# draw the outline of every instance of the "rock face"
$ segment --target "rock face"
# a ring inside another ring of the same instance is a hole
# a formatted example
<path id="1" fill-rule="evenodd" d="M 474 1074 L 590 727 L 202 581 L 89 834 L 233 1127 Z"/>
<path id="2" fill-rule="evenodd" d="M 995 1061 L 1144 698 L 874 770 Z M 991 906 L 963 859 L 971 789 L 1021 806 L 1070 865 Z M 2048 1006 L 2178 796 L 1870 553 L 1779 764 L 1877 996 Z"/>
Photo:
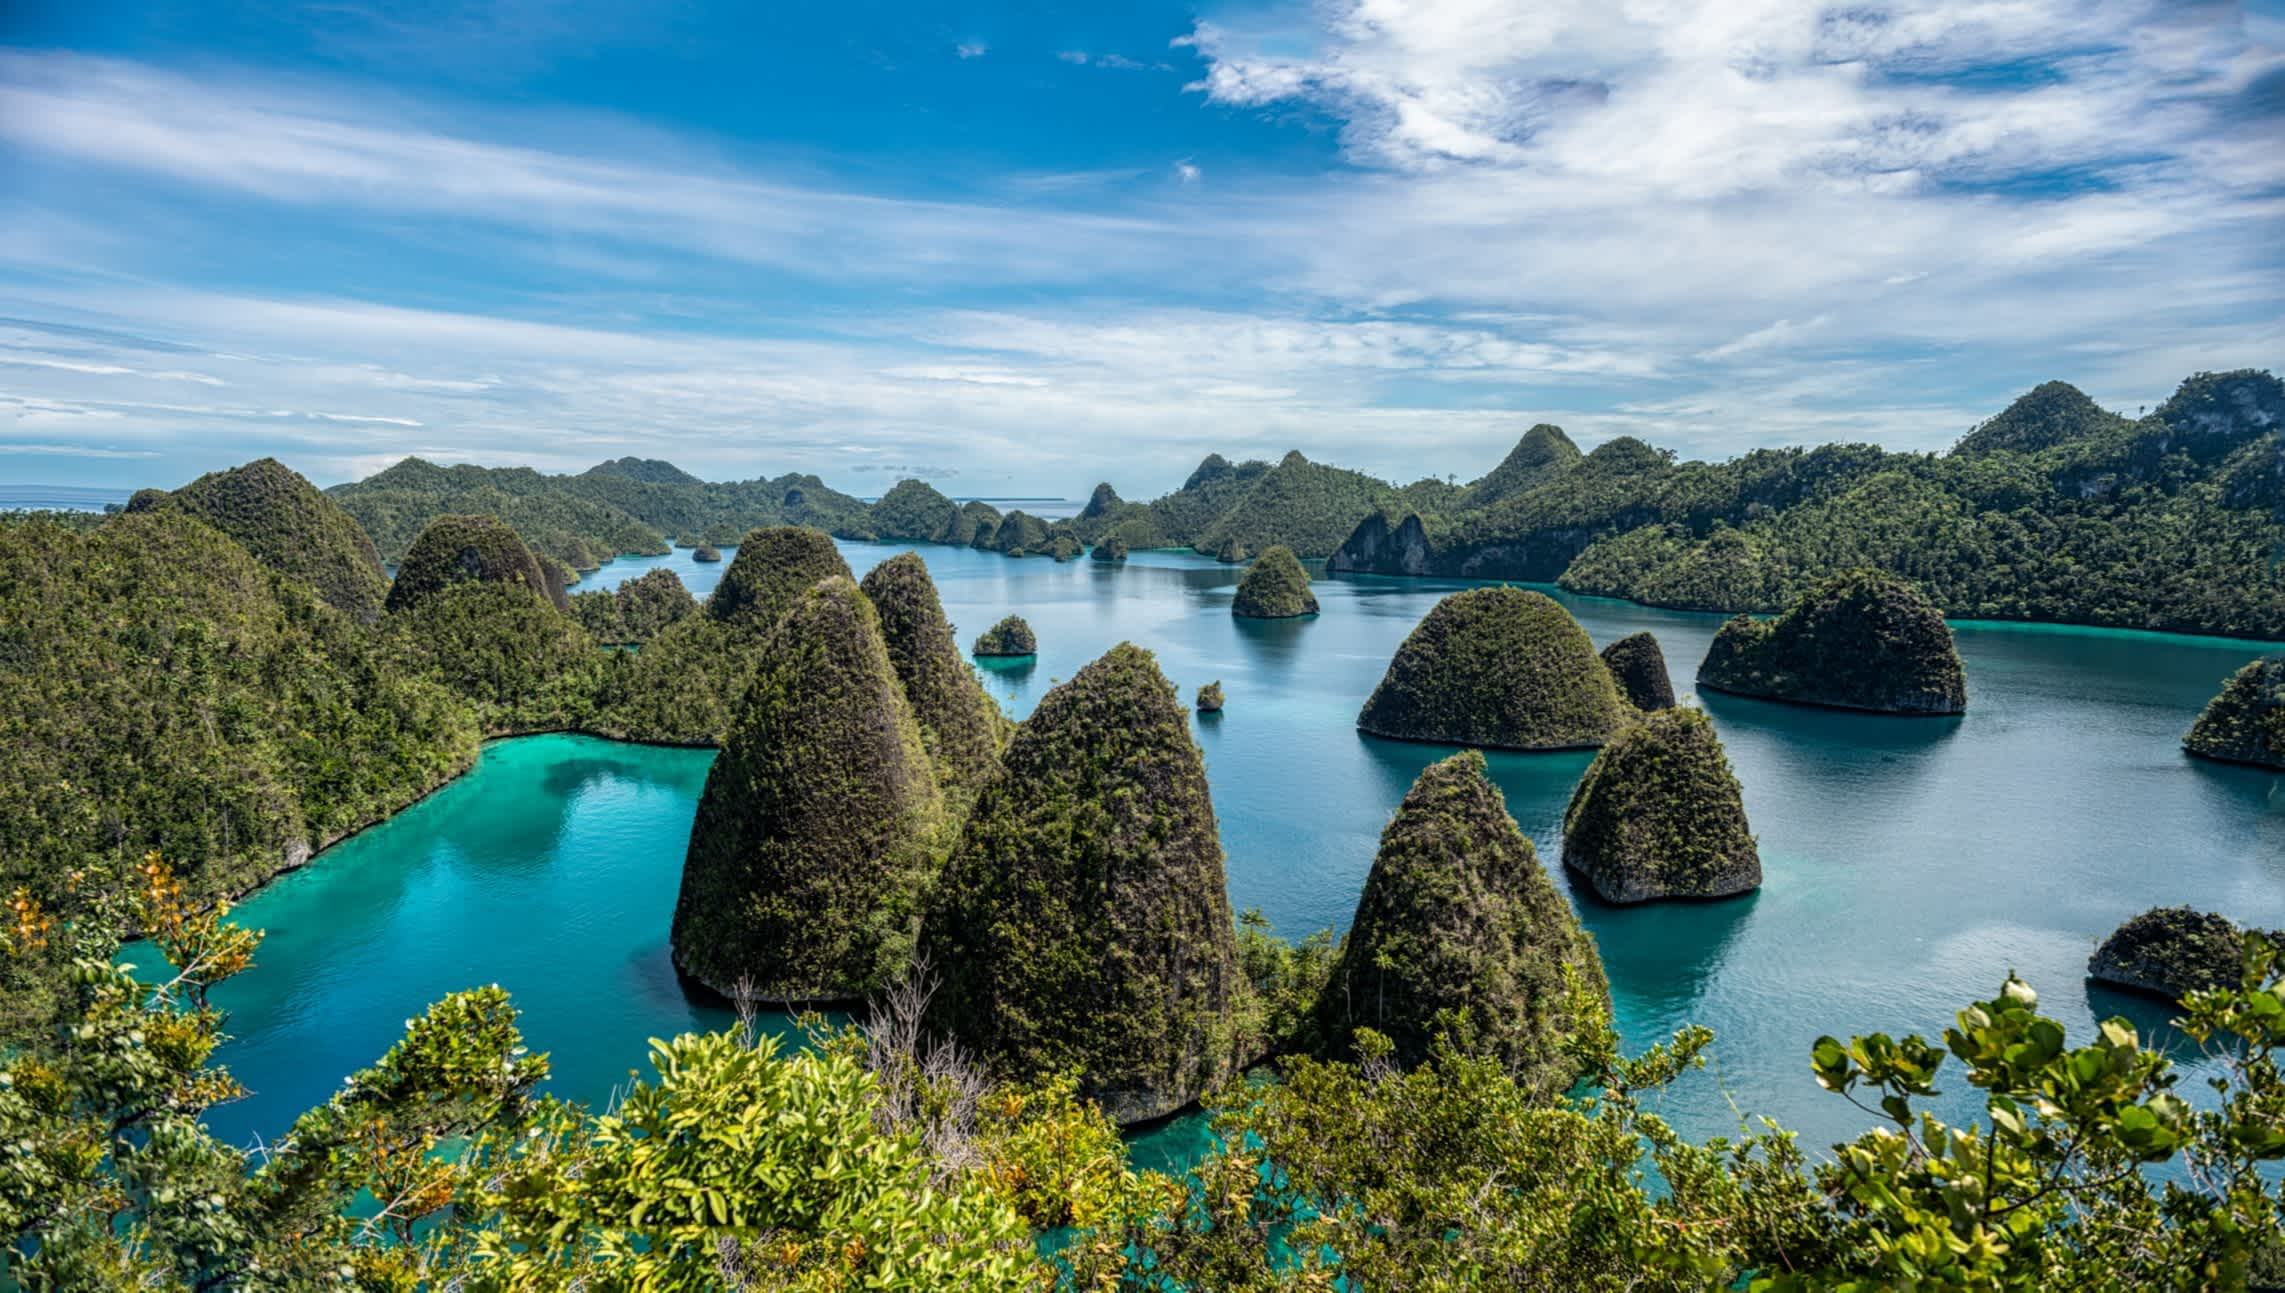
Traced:
<path id="1" fill-rule="evenodd" d="M 1748 825 L 1737 780 L 1708 718 L 1696 709 L 1670 708 L 1651 713 L 1619 734 L 1601 751 L 1576 789 L 1565 817 L 1563 863 L 1583 876 L 1607 902 L 1632 903 L 1659 899 L 1722 898 L 1759 888 L 1762 872 L 1756 844 Z"/>
<path id="2" fill-rule="evenodd" d="M 379 616 L 390 590 L 377 548 L 353 518 L 301 476 L 271 457 L 231 469 L 210 473 L 161 498 L 163 505 L 186 511 L 234 538 L 264 565 L 313 586 L 328 604 L 365 620 Z"/>
<path id="3" fill-rule="evenodd" d="M 1129 547 L 1124 538 L 1114 533 L 1105 537 L 1094 546 L 1090 553 L 1091 559 L 1101 562 L 1123 562 L 1129 554 Z"/>
<path id="4" fill-rule="evenodd" d="M 1277 544 L 1265 550 L 1248 569 L 1237 590 L 1232 605 L 1233 614 L 1246 618 L 1287 618 L 1318 613 L 1319 605 L 1310 588 L 1310 581 L 1306 571 L 1289 548 Z"/>
<path id="5" fill-rule="evenodd" d="M 1224 707 L 1224 693 L 1220 680 L 1200 686 L 1196 694 L 1195 707 L 1199 713 L 1219 713 Z"/>
<path id="6" fill-rule="evenodd" d="M 1662 650 L 1655 637 L 1646 630 L 1612 642 L 1600 654 L 1623 696 L 1637 708 L 1646 712 L 1672 707 L 1675 703 L 1675 696 Z"/>
<path id="7" fill-rule="evenodd" d="M 1354 1029 L 1368 1026 L 1392 1039 L 1396 1060 L 1409 1067 L 1427 1058 L 1439 1010 L 1469 1011 L 1466 1048 L 1501 1059 L 1520 1080 L 1543 1092 L 1560 1091 L 1577 1075 L 1563 1048 L 1577 1022 L 1569 1013 L 1565 966 L 1607 1005 L 1608 987 L 1595 945 L 1537 860 L 1533 846 L 1509 816 L 1479 752 L 1469 751 L 1433 764 L 1420 775 L 1386 829 L 1343 947 L 1319 1005 L 1320 1029 L 1337 1055 L 1350 1053 Z"/>
<path id="8" fill-rule="evenodd" d="M 972 645 L 972 655 L 984 657 L 1017 657 L 1034 655 L 1037 651 L 1037 640 L 1030 626 L 1019 616 L 1011 615 L 1004 618 L 977 638 Z"/>
<path id="9" fill-rule="evenodd" d="M 1914 586 L 1885 571 L 1866 569 L 1841 573 L 1822 581 L 1775 621 L 1758 621 L 1740 615 L 1721 626 L 1698 673 L 1698 685 L 1719 691 L 1798 703 L 1908 715 L 1949 715 L 1964 712 L 1967 701 L 1966 677 L 1949 628 L 1935 606 Z"/>
<path id="10" fill-rule="evenodd" d="M 1377 512 L 1361 522 L 1341 547 L 1327 561 L 1327 570 L 1336 573 L 1382 573 L 1420 576 L 1430 573 L 1433 553 L 1423 523 L 1417 515 L 1408 514 L 1394 524 L 1386 514 Z"/>
<path id="11" fill-rule="evenodd" d="M 1246 988 L 1239 968 L 1222 856 L 1202 761 L 1174 690 L 1148 652 L 1123 643 L 1050 692 L 1016 732 L 1004 755 L 1005 774 L 987 783 L 968 822 L 923 931 L 923 955 L 944 978 L 931 1006 L 931 1023 L 973 1050 L 997 1076 L 1017 1079 L 1057 1072 L 1078 1072 L 1081 1092 L 1120 1124 L 1147 1120 L 1180 1110 L 1239 1062 L 1246 1042 L 1237 1035 Z"/>
<path id="12" fill-rule="evenodd" d="M 1567 749 L 1600 747 L 1626 722 L 1629 710 L 1585 632 L 1560 605 L 1542 594 L 1514 587 L 1486 587 L 1455 593 L 1439 603 L 1408 637 L 1360 714 L 1358 726 L 1369 734 L 1404 739 L 1512 749 Z"/>
<path id="13" fill-rule="evenodd" d="M 2200 757 L 2285 770 L 2285 653 L 2251 662 L 2226 682 L 2221 692 L 2210 702 L 2184 739 L 2184 749 Z"/>
<path id="14" fill-rule="evenodd" d="M 698 808 L 672 928 L 674 958 L 683 972 L 726 994 L 744 977 L 769 999 L 844 1001 L 884 987 L 908 966 L 922 902 L 934 882 L 949 841 L 948 821 L 929 759 L 889 658 L 877 614 L 855 585 L 837 577 L 807 589 L 776 625 L 707 782 Z"/>
<path id="15" fill-rule="evenodd" d="M 889 657 L 943 785 L 974 787 L 996 767 L 1004 720 L 959 651 L 922 557 L 906 552 L 882 562 L 866 575 L 860 587 L 878 614 Z"/>
<path id="16" fill-rule="evenodd" d="M 2244 951 L 2243 931 L 2224 917 L 2184 907 L 2154 908 L 2127 921 L 2109 936 L 2090 958 L 2087 975 L 2101 982 L 2177 1000 L 2192 991 L 2235 985 L 2240 981 Z"/>
<path id="17" fill-rule="evenodd" d="M 746 535 L 705 608 L 709 616 L 721 622 L 765 628 L 775 623 L 805 591 L 827 577 L 852 578 L 850 570 L 826 532 L 808 527 L 783 526 L 758 529 Z"/>
<path id="18" fill-rule="evenodd" d="M 436 519 L 416 537 L 399 567 L 385 604 L 390 613 L 402 612 L 456 584 L 470 582 L 500 583 L 525 587 L 540 597 L 548 597 L 552 587 L 544 570 L 520 537 L 503 522 L 494 517 L 446 515 Z"/>

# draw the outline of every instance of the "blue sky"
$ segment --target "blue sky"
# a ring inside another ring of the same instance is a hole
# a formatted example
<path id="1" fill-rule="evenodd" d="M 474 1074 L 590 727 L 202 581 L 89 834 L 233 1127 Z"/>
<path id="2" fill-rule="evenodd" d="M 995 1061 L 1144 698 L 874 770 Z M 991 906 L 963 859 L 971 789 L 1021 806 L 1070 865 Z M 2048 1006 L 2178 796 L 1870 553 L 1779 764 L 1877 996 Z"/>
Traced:
<path id="1" fill-rule="evenodd" d="M 0 481 L 137 487 L 273 453 L 324 484 L 364 475 L 404 455 L 570 471 L 625 452 L 667 458 L 713 479 L 808 470 L 857 493 L 918 473 L 959 494 L 1080 492 L 1104 476 L 1139 498 L 1171 488 L 1205 452 L 1272 457 L 1289 449 L 1396 478 L 1481 474 L 1534 421 L 1558 421 L 1586 445 L 1629 433 L 1698 457 L 1839 438 L 1937 450 L 2031 384 L 2059 376 L 2131 414 L 2196 369 L 2278 365 L 2285 352 L 2285 5 L 1986 0 L 1873 3 L 1442 0 L 1113 6 L 222 0 L 17 0 L 0 10 Z"/>

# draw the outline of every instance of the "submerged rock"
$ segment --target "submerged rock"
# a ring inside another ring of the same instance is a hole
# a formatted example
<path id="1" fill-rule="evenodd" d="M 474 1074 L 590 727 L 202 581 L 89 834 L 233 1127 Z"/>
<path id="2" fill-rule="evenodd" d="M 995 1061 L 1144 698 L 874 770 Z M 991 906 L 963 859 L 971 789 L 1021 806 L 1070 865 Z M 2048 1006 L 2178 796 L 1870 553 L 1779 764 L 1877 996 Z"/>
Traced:
<path id="1" fill-rule="evenodd" d="M 1221 682 L 1217 680 L 1199 687 L 1195 699 L 1195 707 L 1199 713 L 1218 713 L 1224 708 L 1224 694 Z"/>
<path id="2" fill-rule="evenodd" d="M 1583 628 L 1553 599 L 1525 589 L 1503 586 L 1472 589 L 1444 597 L 1406 639 L 1360 714 L 1357 726 L 1370 734 L 1394 738 L 1512 749 L 1566 749 L 1600 747 L 1627 721 L 1628 708 Z"/>
<path id="3" fill-rule="evenodd" d="M 697 809 L 672 928 L 674 961 L 686 974 L 725 994 L 745 979 L 766 998 L 799 1001 L 850 1000 L 888 985 L 909 965 L 921 907 L 941 865 L 951 829 L 928 756 L 889 657 L 878 615 L 852 582 L 834 577 L 805 590 L 772 629 Z"/>
<path id="4" fill-rule="evenodd" d="M 1309 576 L 1290 548 L 1278 544 L 1265 550 L 1248 569 L 1237 590 L 1232 605 L 1233 615 L 1250 618 L 1287 618 L 1318 613 L 1319 605 L 1311 590 Z"/>
<path id="5" fill-rule="evenodd" d="M 1578 1074 L 1564 1047 L 1580 1021 L 1571 1015 L 1566 968 L 1607 1007 L 1608 989 L 1599 954 L 1488 780 L 1483 755 L 1470 750 L 1432 765 L 1419 776 L 1385 830 L 1340 955 L 1319 1003 L 1320 1029 L 1337 1054 L 1350 1054 L 1354 1029 L 1367 1026 L 1391 1038 L 1396 1061 L 1409 1067 L 1427 1058 L 1439 1012 L 1466 1010 L 1469 1027 L 1453 1040 L 1465 1049 L 1499 1058 L 1518 1079 L 1546 1094 L 1562 1091 Z"/>
<path id="6" fill-rule="evenodd" d="M 1240 971 L 1220 845 L 1201 758 L 1175 693 L 1149 653 L 1123 643 L 1044 696 L 1034 714 L 1019 726 L 1004 755 L 1005 774 L 985 784 L 923 930 L 923 956 L 944 978 L 931 1006 L 931 1023 L 968 1047 L 999 1077 L 1018 1080 L 1055 1073 L 1077 1073 L 1081 1092 L 1120 1124 L 1153 1119 L 1182 1109 L 1241 1061 L 1247 1042 L 1238 1035 L 1247 988 Z"/>
<path id="7" fill-rule="evenodd" d="M 565 606 L 560 588 L 550 597 L 551 583 L 542 566 L 515 531 L 497 518 L 484 515 L 444 515 L 431 522 L 414 540 L 399 567 L 385 604 L 390 613 L 402 612 L 454 585 L 469 582 L 497 583 L 520 587 Z"/>
<path id="8" fill-rule="evenodd" d="M 1604 900 L 1615 903 L 1725 897 L 1757 889 L 1763 879 L 1758 850 L 1743 808 L 1741 790 L 1707 715 L 1695 709 L 1669 708 L 1651 713 L 1619 734 L 1597 756 L 1573 794 L 1564 822 L 1563 863 L 1586 879 Z"/>
<path id="9" fill-rule="evenodd" d="M 2175 1000 L 2195 991 L 2239 984 L 2245 950 L 2243 930 L 2222 916 L 2179 906 L 2151 909 L 2125 922 L 2100 945 L 2088 962 L 2088 975 L 2098 981 Z"/>
<path id="10" fill-rule="evenodd" d="M 959 650 L 922 557 L 909 551 L 882 562 L 866 575 L 860 587 L 877 611 L 889 657 L 944 785 L 975 786 L 995 767 L 1005 721 Z"/>
<path id="11" fill-rule="evenodd" d="M 2184 750 L 2199 757 L 2285 770 L 2285 653 L 2251 662 L 2230 678 L 2202 713 L 2184 739 Z"/>
<path id="12" fill-rule="evenodd" d="M 757 529 L 747 534 L 706 605 L 707 614 L 717 621 L 766 628 L 775 623 L 802 594 L 825 578 L 852 578 L 849 568 L 828 534 L 810 527 L 781 526 Z"/>
<path id="13" fill-rule="evenodd" d="M 1898 714 L 1942 716 L 1963 713 L 1967 702 L 1965 675 L 1950 628 L 1920 589 L 1883 570 L 1862 569 L 1829 576 L 1774 621 L 1757 621 L 1741 614 L 1721 626 L 1698 673 L 1698 685 L 1718 691 L 1805 704 Z"/>
<path id="14" fill-rule="evenodd" d="M 1623 696 L 1639 710 L 1652 711 L 1672 707 L 1676 700 L 1661 646 L 1647 630 L 1619 639 L 1603 649 L 1601 657 Z"/>
<path id="15" fill-rule="evenodd" d="M 972 655 L 984 657 L 1018 657 L 1034 655 L 1037 650 L 1036 638 L 1028 623 L 1019 616 L 1009 615 L 979 636 L 972 645 Z"/>
<path id="16" fill-rule="evenodd" d="M 159 495 L 149 505 L 176 508 L 198 517 L 240 543 L 262 564 L 312 586 L 332 606 L 368 621 L 380 615 L 390 590 L 378 550 L 353 517 L 304 478 L 272 457 L 244 465 L 204 475 L 170 494 Z"/>

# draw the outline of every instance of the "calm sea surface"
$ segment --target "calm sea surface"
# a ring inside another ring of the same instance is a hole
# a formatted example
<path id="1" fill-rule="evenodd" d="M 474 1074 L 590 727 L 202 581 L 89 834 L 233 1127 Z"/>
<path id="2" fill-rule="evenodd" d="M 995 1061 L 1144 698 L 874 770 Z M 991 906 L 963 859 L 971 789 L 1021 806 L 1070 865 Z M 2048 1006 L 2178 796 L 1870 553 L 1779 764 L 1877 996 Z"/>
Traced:
<path id="1" fill-rule="evenodd" d="M 1713 1065 L 1667 1092 L 1663 1111 L 1695 1136 L 1735 1132 L 1741 1114 L 1775 1116 L 1817 1147 L 1859 1131 L 1863 1117 L 1811 1081 L 1806 1052 L 1821 1032 L 1937 1030 L 2016 969 L 2078 1035 L 2117 1012 L 2174 1045 L 2163 1008 L 2086 984 L 2083 964 L 2099 937 L 2152 904 L 2189 903 L 2267 927 L 2285 926 L 2285 777 L 2189 761 L 2177 742 L 2202 705 L 2260 644 L 2069 628 L 1959 624 L 1972 704 L 1961 720 L 1893 719 L 1702 696 L 1735 763 L 1766 867 L 1760 893 L 1727 903 L 1610 908 L 1559 878 L 1601 945 L 1625 1039 L 1639 1048 L 1692 1021 L 1716 1030 Z M 489 745 L 473 773 L 391 821 L 341 844 L 242 905 L 240 918 L 269 932 L 256 968 L 220 992 L 235 1036 L 219 1056 L 255 1094 L 209 1119 L 233 1140 L 273 1135 L 391 1043 L 409 1017 L 452 988 L 496 981 L 513 991 L 532 1047 L 552 1054 L 557 1093 L 598 1102 L 645 1064 L 646 1039 L 726 1022 L 678 988 L 665 942 L 687 835 L 711 754 L 546 735 Z M 962 642 L 1011 611 L 1036 627 L 1042 650 L 1031 668 L 986 673 L 989 691 L 1019 718 L 1048 687 L 1122 639 L 1150 648 L 1182 692 L 1221 679 L 1229 708 L 1197 725 L 1225 841 L 1232 905 L 1260 908 L 1283 934 L 1346 926 L 1384 823 L 1416 774 L 1448 749 L 1371 740 L 1353 730 L 1354 716 L 1404 635 L 1456 581 L 1320 577 L 1320 617 L 1276 624 L 1233 619 L 1227 607 L 1240 571 L 1183 553 L 1139 553 L 1121 567 L 922 547 Z M 1512 812 L 1552 865 L 1565 803 L 1589 756 L 1493 754 L 1490 765 Z M 1682 692 L 1721 618 L 1558 594 L 1599 644 L 1645 628 L 1657 634 Z M 681 552 L 613 563 L 581 586 L 604 588 L 664 564 L 703 598 L 728 564 L 701 566 Z M 1143 1137 L 1137 1157 L 1154 1162 L 1193 1151 L 1202 1134 L 1192 1120 Z M 842 549 L 858 574 L 902 547 L 848 543 Z M 1973 1093 L 1954 1075 L 1942 1107 L 1962 1115 Z"/>

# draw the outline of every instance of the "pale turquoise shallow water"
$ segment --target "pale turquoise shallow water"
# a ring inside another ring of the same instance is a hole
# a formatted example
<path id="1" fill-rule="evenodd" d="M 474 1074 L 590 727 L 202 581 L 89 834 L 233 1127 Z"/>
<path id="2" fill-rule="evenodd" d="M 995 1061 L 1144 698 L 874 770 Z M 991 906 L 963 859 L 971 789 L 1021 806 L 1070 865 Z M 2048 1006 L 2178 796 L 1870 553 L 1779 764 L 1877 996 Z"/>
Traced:
<path id="1" fill-rule="evenodd" d="M 1934 1030 L 2016 968 L 2076 1030 L 2119 1011 L 2157 1031 L 2166 1010 L 2084 984 L 2084 960 L 2101 935 L 2146 906 L 2183 901 L 2271 927 L 2285 925 L 2285 778 L 2187 760 L 2177 740 L 2222 678 L 2261 651 L 2259 644 L 2051 627 L 1960 624 L 1957 636 L 1970 673 L 1971 713 L 1959 720 L 1902 720 L 1705 697 L 1739 773 L 1767 872 L 1758 895 L 1720 904 L 1609 908 L 1560 879 L 1602 946 L 1624 1035 L 1639 1046 L 1693 1021 L 1716 1030 L 1715 1064 L 1666 1095 L 1664 1111 L 1697 1136 L 1735 1131 L 1739 1112 L 1774 1115 L 1818 1146 L 1854 1132 L 1862 1118 L 1808 1079 L 1806 1049 L 1823 1031 Z M 532 1045 L 553 1055 L 558 1093 L 598 1101 L 644 1063 L 645 1039 L 725 1021 L 683 995 L 668 963 L 666 933 L 690 821 L 711 755 L 551 735 L 489 745 L 473 774 L 249 899 L 240 916 L 270 932 L 257 968 L 222 991 L 236 1037 L 220 1056 L 256 1094 L 211 1119 L 229 1137 L 271 1136 L 389 1043 L 410 1016 L 451 988 L 496 981 L 514 992 Z M 1321 578 L 1319 618 L 1275 624 L 1236 620 L 1227 613 L 1238 570 L 1179 553 L 1138 554 L 1122 568 L 921 547 L 963 642 L 1011 610 L 1031 620 L 1042 641 L 1034 666 L 987 675 L 991 692 L 1018 717 L 1052 684 L 1122 639 L 1151 648 L 1183 693 L 1220 678 L 1230 707 L 1197 727 L 1224 835 L 1233 905 L 1259 907 L 1287 934 L 1346 924 L 1384 822 L 1417 772 L 1447 749 L 1376 741 L 1353 731 L 1355 713 L 1404 635 L 1455 581 Z M 1563 808 L 1587 755 L 1493 755 L 1510 810 L 1552 862 Z M 1658 635 L 1683 692 L 1720 618 L 1562 596 L 1599 644 L 1644 628 Z M 702 597 L 727 565 L 699 566 L 680 553 L 614 563 L 587 584 L 601 587 L 668 564 Z M 1137 1152 L 1154 1159 L 1195 1147 L 1194 1124 L 1147 1136 Z M 902 547 L 843 544 L 858 574 Z"/>

